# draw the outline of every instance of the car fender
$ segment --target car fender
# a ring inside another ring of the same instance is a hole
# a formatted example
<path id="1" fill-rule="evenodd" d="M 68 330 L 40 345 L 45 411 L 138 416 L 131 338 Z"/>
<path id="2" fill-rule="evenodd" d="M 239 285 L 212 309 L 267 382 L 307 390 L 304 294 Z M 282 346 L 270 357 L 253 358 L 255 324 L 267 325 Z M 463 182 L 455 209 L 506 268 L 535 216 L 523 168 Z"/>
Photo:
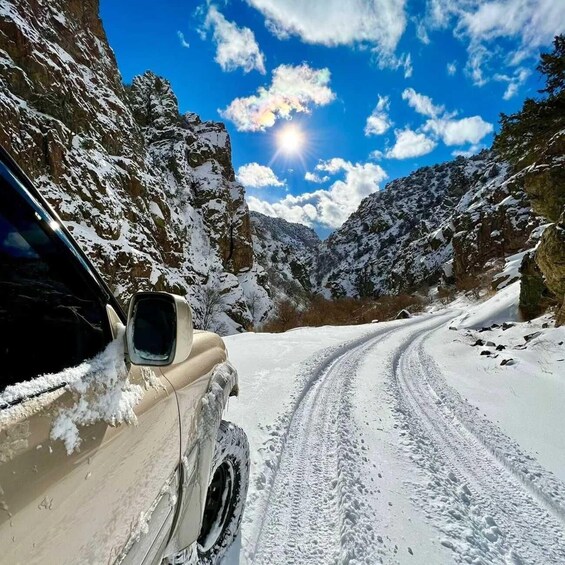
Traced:
<path id="1" fill-rule="evenodd" d="M 183 455 L 181 465 L 181 495 L 174 530 L 166 554 L 174 553 L 191 545 L 197 540 L 201 527 L 202 518 L 218 429 L 229 397 L 238 394 L 238 373 L 228 359 L 216 365 L 207 377 L 207 385 L 205 394 L 201 397 L 197 414 L 195 441 L 191 442 Z"/>

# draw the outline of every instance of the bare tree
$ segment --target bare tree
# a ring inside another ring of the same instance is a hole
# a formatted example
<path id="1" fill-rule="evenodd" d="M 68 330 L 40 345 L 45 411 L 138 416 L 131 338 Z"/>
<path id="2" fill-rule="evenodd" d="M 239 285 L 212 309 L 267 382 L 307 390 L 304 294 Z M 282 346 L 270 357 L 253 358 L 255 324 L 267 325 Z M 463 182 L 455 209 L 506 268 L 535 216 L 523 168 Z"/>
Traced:
<path id="1" fill-rule="evenodd" d="M 216 319 L 217 315 L 223 311 L 224 299 L 219 290 L 209 285 L 202 287 L 201 301 L 202 311 L 202 316 L 201 325 L 203 330 L 213 330 L 215 327 Z"/>
<path id="2" fill-rule="evenodd" d="M 251 316 L 253 324 L 256 320 L 256 316 L 258 315 L 261 302 L 261 294 L 256 290 L 254 290 L 250 293 L 245 295 L 247 307 Z"/>

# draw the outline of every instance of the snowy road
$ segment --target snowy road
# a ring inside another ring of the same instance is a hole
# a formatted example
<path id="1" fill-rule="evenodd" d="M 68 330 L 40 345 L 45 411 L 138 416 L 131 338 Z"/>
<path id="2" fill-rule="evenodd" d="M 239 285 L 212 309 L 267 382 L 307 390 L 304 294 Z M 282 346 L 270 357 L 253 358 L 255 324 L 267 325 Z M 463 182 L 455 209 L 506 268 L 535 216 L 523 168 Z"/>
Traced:
<path id="1" fill-rule="evenodd" d="M 241 550 L 230 555 L 228 563 L 282 564 L 385 563 L 457 563 L 552 564 L 565 563 L 565 494 L 563 483 L 536 462 L 448 384 L 426 346 L 429 337 L 445 329 L 456 313 L 445 312 L 392 323 L 339 330 L 343 340 L 323 329 L 297 330 L 278 340 L 282 350 L 276 352 L 265 346 L 270 336 L 258 334 L 244 339 L 263 343 L 262 354 L 253 356 L 253 367 L 269 366 L 272 370 L 256 372 L 249 394 L 266 399 L 251 416 L 252 399 L 232 409 L 233 418 L 247 427 L 255 448 L 253 482 L 244 524 Z M 249 346 L 239 349 L 235 338 L 227 343 L 238 366 L 250 365 Z M 317 340 L 319 351 L 308 356 Z"/>
<path id="2" fill-rule="evenodd" d="M 356 545 L 365 549 L 366 543 L 359 544 L 353 528 L 357 517 L 364 505 L 362 498 L 362 485 L 352 467 L 352 460 L 362 458 L 362 450 L 351 417 L 351 389 L 358 365 L 370 349 L 383 337 L 394 330 L 387 330 L 358 340 L 348 346 L 345 352 L 330 357 L 315 370 L 311 385 L 307 390 L 292 417 L 283 450 L 275 472 L 272 486 L 266 500 L 263 519 L 258 523 L 252 539 L 251 553 L 256 563 L 334 563 L 340 555 L 343 562 L 349 551 L 354 555 Z"/>

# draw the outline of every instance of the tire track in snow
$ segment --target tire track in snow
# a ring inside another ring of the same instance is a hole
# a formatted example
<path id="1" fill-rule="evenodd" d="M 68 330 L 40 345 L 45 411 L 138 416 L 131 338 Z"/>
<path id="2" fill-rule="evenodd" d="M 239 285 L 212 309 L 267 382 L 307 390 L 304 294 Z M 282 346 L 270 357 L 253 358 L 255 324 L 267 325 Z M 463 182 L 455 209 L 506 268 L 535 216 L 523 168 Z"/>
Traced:
<path id="1" fill-rule="evenodd" d="M 419 318 L 376 332 L 345 345 L 347 351 L 338 350 L 315 369 L 312 377 L 300 396 L 290 419 L 264 503 L 261 521 L 251 538 L 249 559 L 257 565 L 268 564 L 317 563 L 325 565 L 350 562 L 373 564 L 379 551 L 372 528 L 373 519 L 364 499 L 366 489 L 359 477 L 353 462 L 363 457 L 359 436 L 350 414 L 349 397 L 358 366 L 370 348 L 393 333 L 430 320 L 429 316 L 423 320 Z"/>
<path id="2" fill-rule="evenodd" d="M 523 564 L 565 564 L 565 510 L 562 504 L 563 484 L 527 456 L 492 423 L 482 419 L 445 381 L 433 359 L 424 351 L 423 340 L 441 324 L 435 324 L 435 328 L 427 328 L 409 336 L 398 349 L 392 360 L 393 388 L 399 404 L 399 418 L 411 436 L 408 444 L 414 459 L 430 475 L 430 482 L 419 494 L 419 501 L 433 521 L 446 536 L 442 543 L 454 550 L 457 561 Z M 526 473 L 515 466 L 529 461 L 535 473 Z M 528 476 L 534 477 L 537 481 L 528 480 Z"/>

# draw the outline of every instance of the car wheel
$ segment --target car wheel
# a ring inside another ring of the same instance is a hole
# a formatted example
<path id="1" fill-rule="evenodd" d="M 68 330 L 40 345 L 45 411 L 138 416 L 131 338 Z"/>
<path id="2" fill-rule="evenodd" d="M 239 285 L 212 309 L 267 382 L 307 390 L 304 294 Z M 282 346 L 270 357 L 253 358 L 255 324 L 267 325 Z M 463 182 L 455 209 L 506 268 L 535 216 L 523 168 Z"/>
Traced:
<path id="1" fill-rule="evenodd" d="M 219 429 L 211 469 L 210 478 L 204 510 L 201 530 L 197 543 L 197 550 L 199 563 L 213 565 L 219 563 L 239 533 L 248 486 L 249 472 L 249 446 L 245 432 L 240 428 L 229 422 L 221 421 Z"/>

